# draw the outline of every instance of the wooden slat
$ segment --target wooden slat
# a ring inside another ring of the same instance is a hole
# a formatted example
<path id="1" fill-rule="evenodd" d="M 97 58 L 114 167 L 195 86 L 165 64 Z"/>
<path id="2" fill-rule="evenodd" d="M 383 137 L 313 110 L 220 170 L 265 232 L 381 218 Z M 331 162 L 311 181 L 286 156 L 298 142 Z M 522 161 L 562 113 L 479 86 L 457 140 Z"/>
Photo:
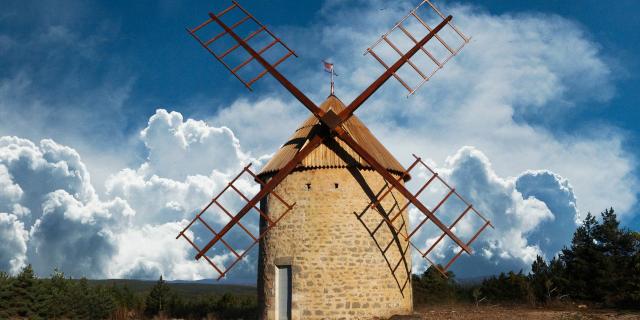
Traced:
<path id="1" fill-rule="evenodd" d="M 342 126 L 359 144 L 370 152 L 376 159 L 380 163 L 393 173 L 399 175 L 406 170 L 403 167 L 375 137 L 363 123 L 354 115 L 342 125 Z M 259 176 L 275 173 L 280 169 L 302 148 L 301 141 L 305 141 L 313 126 L 319 123 L 317 117 L 311 116 L 302 123 L 302 124 L 287 141 L 285 144 L 260 171 Z M 339 168 L 346 167 L 347 163 L 326 145 L 321 145 L 309 154 L 300 164 L 300 168 Z M 335 96 L 331 96 L 319 107 L 325 111 L 331 109 L 337 113 L 345 108 L 344 104 Z M 357 161 L 358 165 L 364 168 L 371 169 L 370 165 L 342 141 L 336 138 L 336 143 L 341 147 L 352 157 Z"/>

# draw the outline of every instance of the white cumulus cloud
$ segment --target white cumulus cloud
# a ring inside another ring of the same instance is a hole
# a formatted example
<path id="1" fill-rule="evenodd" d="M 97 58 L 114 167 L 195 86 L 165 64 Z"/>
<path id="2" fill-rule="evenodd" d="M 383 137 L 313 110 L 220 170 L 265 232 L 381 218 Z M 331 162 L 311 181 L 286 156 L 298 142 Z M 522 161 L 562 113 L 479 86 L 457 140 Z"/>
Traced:
<path id="1" fill-rule="evenodd" d="M 24 229 L 24 225 L 18 219 L 15 215 L 2 212 L 0 212 L 0 270 L 8 272 L 15 273 L 26 264 L 26 256 L 28 236 L 28 232 Z"/>
<path id="2" fill-rule="evenodd" d="M 6 136 L 0 138 L 0 184 L 4 187 L 0 197 L 0 208 L 10 213 L 3 213 L 3 235 L 7 245 L 14 244 L 16 257 L 9 259 L 13 271 L 27 263 L 32 263 L 37 272 L 46 274 L 56 267 L 68 270 L 73 275 L 101 275 L 101 269 L 106 259 L 110 257 L 110 234 L 122 224 L 126 224 L 126 218 L 134 213 L 126 203 L 119 199 L 101 202 L 90 182 L 89 174 L 78 153 L 72 148 L 58 144 L 52 140 L 44 139 L 37 145 L 29 140 Z"/>
<path id="3" fill-rule="evenodd" d="M 136 169 L 124 169 L 107 180 L 106 187 L 108 196 L 125 199 L 137 213 L 133 219 L 134 228 L 117 236 L 118 249 L 109 272 L 111 276 L 153 278 L 162 273 L 169 278 L 192 279 L 211 278 L 216 275 L 214 270 L 203 261 L 194 262 L 195 251 L 183 238 L 175 241 L 175 237 L 211 198 L 216 193 L 249 162 L 260 162 L 249 157 L 242 149 L 238 140 L 229 128 L 209 126 L 206 122 L 190 119 L 184 120 L 180 113 L 158 109 L 140 135 L 149 151 L 148 159 Z M 210 226 L 219 230 L 229 217 L 214 206 L 203 217 Z M 201 247 L 214 235 L 198 222 L 187 234 Z M 230 275 L 230 279 L 243 282 L 253 281 L 246 273 L 255 270 L 255 265 L 245 262 L 238 265 L 238 270 Z M 235 185 L 248 196 L 257 192 L 257 186 L 244 176 Z M 231 197 L 228 192 L 221 201 L 232 212 L 245 203 L 239 196 Z M 241 250 L 248 245 L 246 235 L 234 234 L 230 237 L 235 249 Z M 210 257 L 213 261 L 228 262 L 229 252 L 215 247 Z M 257 222 L 254 218 L 247 226 L 257 235 Z M 250 254 L 247 260 L 256 259 Z"/>
<path id="4" fill-rule="evenodd" d="M 572 188 L 565 179 L 549 171 L 525 172 L 515 177 L 501 177 L 497 175 L 488 158 L 480 151 L 472 147 L 463 147 L 446 161 L 438 170 L 456 189 L 462 196 L 491 221 L 495 228 L 487 228 L 472 246 L 476 251 L 473 256 L 465 256 L 455 264 L 453 270 L 466 276 L 482 276 L 498 272 L 523 269 L 527 270 L 538 254 L 548 259 L 556 255 L 568 242 L 577 225 L 579 214 Z M 458 225 L 454 232 L 467 242 L 483 224 L 480 219 L 472 219 L 474 214 L 470 213 Z M 422 249 L 432 244 L 441 232 L 433 226 L 422 227 L 414 240 Z M 434 249 L 433 257 L 435 261 L 444 264 L 455 255 L 452 241 L 443 241 Z M 445 221 L 453 221 L 465 206 L 460 206 L 456 208 L 452 206 L 450 210 L 444 209 L 444 213 L 439 213 Z M 416 256 L 415 271 L 426 268 L 426 261 Z M 414 211 L 412 215 L 415 224 L 422 215 Z M 436 202 L 443 198 L 441 193 L 440 197 L 429 195 Z M 426 177 L 415 178 L 419 180 Z"/>

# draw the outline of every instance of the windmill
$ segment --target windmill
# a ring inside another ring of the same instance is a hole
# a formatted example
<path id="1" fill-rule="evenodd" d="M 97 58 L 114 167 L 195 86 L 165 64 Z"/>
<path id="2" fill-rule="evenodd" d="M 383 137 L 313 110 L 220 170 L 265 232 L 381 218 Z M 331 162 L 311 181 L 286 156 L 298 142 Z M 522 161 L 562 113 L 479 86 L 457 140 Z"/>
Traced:
<path id="1" fill-rule="evenodd" d="M 451 23 L 452 17 L 443 15 L 429 0 L 424 0 L 364 52 L 381 64 L 385 71 L 347 106 L 332 93 L 319 107 L 275 68 L 296 53 L 237 2 L 216 14 L 209 13 L 209 19 L 187 32 L 204 48 L 250 90 L 255 82 L 269 73 L 305 107 L 312 113 L 257 174 L 247 164 L 195 217 L 176 237 L 186 239 L 197 252 L 195 259 L 205 259 L 222 279 L 258 243 L 260 247 L 258 261 L 258 285 L 261 319 L 363 318 L 381 317 L 412 312 L 411 270 L 411 248 L 444 275 L 455 260 L 465 252 L 471 254 L 470 246 L 491 223 L 483 216 L 419 157 L 405 169 L 353 113 L 392 76 L 412 95 L 468 43 L 469 39 Z M 247 196 L 239 185 L 248 177 L 257 184 L 256 193 Z M 414 175 L 425 180 L 416 192 L 409 191 L 404 185 Z M 207 221 L 211 211 L 226 222 L 219 228 Z M 245 202 L 233 208 L 223 202 L 233 195 Z M 258 216 L 260 221 L 258 231 L 246 222 L 249 215 Z M 415 227 L 408 224 L 410 211 L 418 218 Z M 207 233 L 209 238 L 195 235 L 197 227 Z M 238 248 L 236 239 L 245 239 L 246 247 Z M 444 258 L 445 264 L 437 264 L 434 258 Z M 396 55 L 389 64 L 389 53 Z M 420 238 L 426 232 L 431 238 Z"/>

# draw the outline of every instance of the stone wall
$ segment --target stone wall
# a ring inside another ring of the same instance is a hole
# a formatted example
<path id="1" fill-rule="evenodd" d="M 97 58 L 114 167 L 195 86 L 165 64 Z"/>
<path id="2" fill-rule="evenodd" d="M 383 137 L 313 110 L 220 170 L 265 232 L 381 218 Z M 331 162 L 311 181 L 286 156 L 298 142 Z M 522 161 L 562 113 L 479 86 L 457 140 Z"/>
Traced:
<path id="1" fill-rule="evenodd" d="M 383 220 L 378 210 L 369 208 L 370 198 L 381 191 L 385 182 L 377 172 L 366 170 L 353 172 L 343 168 L 299 171 L 292 173 L 276 188 L 276 192 L 290 203 L 296 202 L 295 208 L 267 234 L 260 244 L 259 267 L 259 300 L 263 319 L 275 319 L 275 294 L 274 281 L 276 265 L 292 265 L 292 319 L 368 319 L 412 312 L 412 293 L 410 280 L 411 262 L 410 250 L 402 235 L 397 235 Z M 394 191 L 385 197 L 380 207 L 392 218 L 407 201 Z M 262 205 L 271 216 L 278 216 L 285 208 L 271 195 Z M 402 227 L 408 216 L 405 212 L 392 223 L 406 235 L 406 226 Z"/>

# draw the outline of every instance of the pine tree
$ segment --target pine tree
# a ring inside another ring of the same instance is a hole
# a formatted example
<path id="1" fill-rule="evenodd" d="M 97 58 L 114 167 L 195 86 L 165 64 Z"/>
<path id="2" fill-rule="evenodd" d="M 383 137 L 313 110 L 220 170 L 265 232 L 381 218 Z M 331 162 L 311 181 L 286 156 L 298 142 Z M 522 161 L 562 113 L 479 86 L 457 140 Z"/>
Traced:
<path id="1" fill-rule="evenodd" d="M 550 297 L 551 293 L 550 291 L 553 289 L 553 282 L 551 278 L 549 266 L 547 265 L 545 260 L 540 256 L 538 255 L 532 265 L 532 269 L 529 275 L 529 280 L 535 297 L 538 302 L 547 302 Z"/>
<path id="2" fill-rule="evenodd" d="M 413 277 L 414 297 L 414 303 L 432 303 L 450 301 L 455 299 L 456 289 L 455 281 L 454 280 L 455 276 L 453 272 L 449 271 L 448 270 L 446 279 L 435 267 L 431 266 L 426 269 L 422 275 Z"/>
<path id="3" fill-rule="evenodd" d="M 633 294 L 640 285 L 634 278 L 637 273 L 637 256 L 640 250 L 640 238 L 633 232 L 621 228 L 614 210 L 610 208 L 601 213 L 601 222 L 597 221 L 590 213 L 574 234 L 571 247 L 563 250 L 560 259 L 565 268 L 564 274 L 567 281 L 565 289 L 575 299 L 601 303 L 612 306 L 635 307 L 640 306 Z"/>
<path id="4" fill-rule="evenodd" d="M 635 239 L 637 248 L 635 253 L 632 258 L 629 269 L 630 278 L 628 282 L 627 290 L 629 299 L 628 304 L 637 308 L 640 308 L 640 232 L 634 232 L 631 236 Z"/>
<path id="5" fill-rule="evenodd" d="M 36 279 L 31 265 L 29 264 L 21 270 L 13 282 L 10 290 L 11 294 L 9 305 L 9 314 L 12 316 L 28 318 L 35 316 L 32 309 L 35 301 Z"/>
<path id="6" fill-rule="evenodd" d="M 4 319 L 9 318 L 10 314 L 9 312 L 10 304 L 11 293 L 12 283 L 12 279 L 5 271 L 0 271 L 0 319 Z"/>
<path id="7" fill-rule="evenodd" d="M 91 319 L 105 319 L 110 317 L 116 308 L 115 298 L 111 295 L 108 289 L 102 286 L 98 286 L 91 288 L 90 293 L 88 299 L 90 308 L 89 315 Z"/>
<path id="8" fill-rule="evenodd" d="M 158 315 L 159 313 L 167 311 L 169 303 L 170 295 L 170 289 L 161 275 L 159 279 L 151 290 L 145 301 L 146 302 L 145 313 L 150 316 Z"/>
<path id="9" fill-rule="evenodd" d="M 70 306 L 69 287 L 68 280 L 64 279 L 64 274 L 55 268 L 47 285 L 47 296 L 45 306 L 46 304 L 46 318 L 51 319 L 56 319 L 65 318 L 70 313 L 69 304 Z"/>
<path id="10" fill-rule="evenodd" d="M 71 312 L 70 318 L 77 319 L 91 319 L 91 308 L 89 298 L 89 287 L 88 282 L 86 278 L 81 278 L 80 280 L 71 282 L 69 293 L 71 302 Z"/>
<path id="11" fill-rule="evenodd" d="M 604 257 L 598 247 L 595 237 L 596 229 L 599 224 L 594 216 L 589 212 L 582 225 L 575 231 L 570 248 L 563 249 L 561 258 L 566 266 L 567 274 L 571 275 L 569 291 L 572 298 L 580 300 L 601 301 L 604 295 L 604 291 L 601 287 L 600 282 L 603 276 L 600 271 L 604 266 Z"/>
<path id="12" fill-rule="evenodd" d="M 109 294 L 114 300 L 115 308 L 117 313 L 124 315 L 138 308 L 138 306 L 136 302 L 136 298 L 134 294 L 125 283 L 122 287 L 115 284 L 117 283 L 112 283 L 112 285 L 108 288 Z"/>
<path id="13" fill-rule="evenodd" d="M 47 319 L 51 318 L 47 316 L 47 314 L 50 308 L 48 304 L 48 300 L 50 296 L 48 288 L 48 280 L 44 279 L 36 279 L 32 290 L 33 296 L 33 304 L 31 305 L 32 315 L 29 319 L 38 319 L 40 318 Z"/>
<path id="14" fill-rule="evenodd" d="M 562 297 L 567 294 L 569 286 L 569 282 L 567 274 L 566 267 L 563 261 L 560 257 L 554 257 L 549 263 L 549 273 L 551 281 L 554 287 L 550 291 L 554 290 L 555 296 Z"/>
<path id="15" fill-rule="evenodd" d="M 498 276 L 493 276 L 484 280 L 480 288 L 482 294 L 492 301 L 499 301 L 525 303 L 533 303 L 535 299 L 528 277 L 524 275 L 522 271 L 516 273 L 512 271 L 506 274 L 502 273 Z"/>
<path id="16" fill-rule="evenodd" d="M 610 261 L 611 270 L 610 285 L 610 293 L 605 296 L 605 303 L 622 307 L 633 307 L 640 308 L 639 300 L 632 298 L 632 292 L 636 291 L 635 286 L 638 282 L 634 280 L 634 276 L 637 277 L 636 258 L 640 251 L 640 241 L 635 232 L 625 229 L 619 227 L 619 223 L 613 209 L 603 212 L 602 235 L 602 239 L 603 243 L 608 244 L 604 253 Z"/>

